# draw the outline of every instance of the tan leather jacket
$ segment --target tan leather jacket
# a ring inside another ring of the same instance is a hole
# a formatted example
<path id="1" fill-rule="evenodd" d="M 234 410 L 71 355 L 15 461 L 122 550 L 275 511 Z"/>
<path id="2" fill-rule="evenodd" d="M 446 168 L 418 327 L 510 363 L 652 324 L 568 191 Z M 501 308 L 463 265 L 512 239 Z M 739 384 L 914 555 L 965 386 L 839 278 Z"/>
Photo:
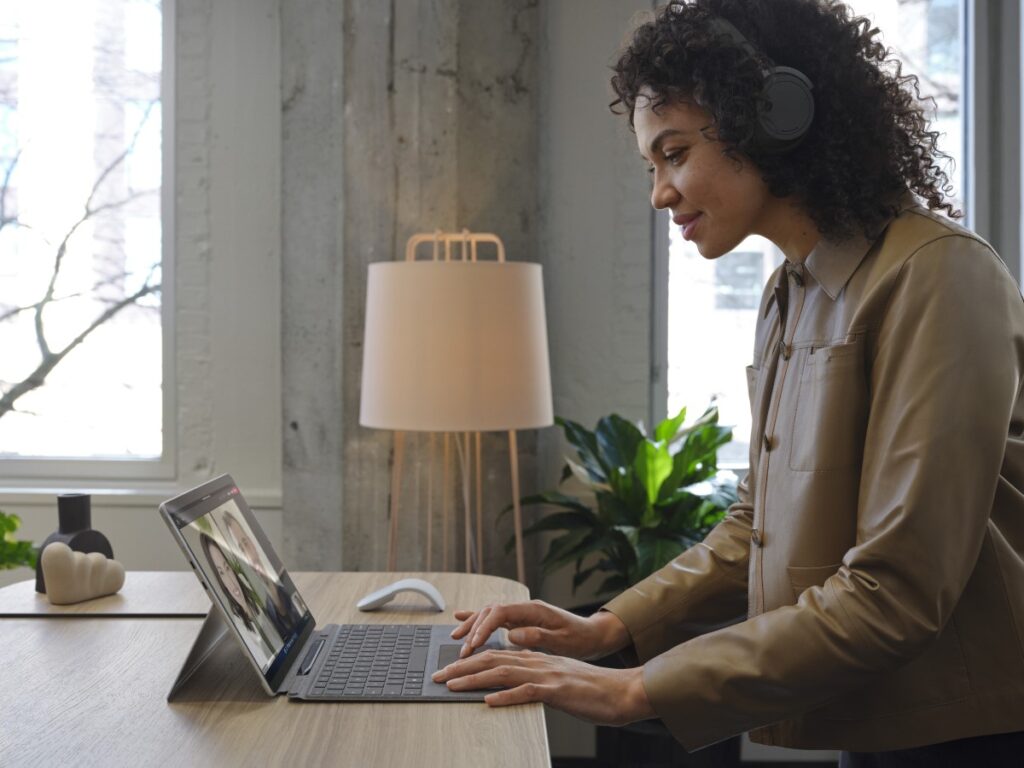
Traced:
<path id="1" fill-rule="evenodd" d="M 903 210 L 877 240 L 817 245 L 803 265 L 787 262 L 771 276 L 760 307 L 753 366 L 747 369 L 753 420 L 749 472 L 740 485 L 740 500 L 704 541 L 603 607 L 624 620 L 644 669 L 644 685 L 655 710 L 680 742 L 691 750 L 749 730 L 754 741 L 792 747 L 871 751 L 904 748 L 982 734 L 1024 730 L 1024 301 L 1012 275 L 991 248 L 975 235 L 916 205 Z"/>

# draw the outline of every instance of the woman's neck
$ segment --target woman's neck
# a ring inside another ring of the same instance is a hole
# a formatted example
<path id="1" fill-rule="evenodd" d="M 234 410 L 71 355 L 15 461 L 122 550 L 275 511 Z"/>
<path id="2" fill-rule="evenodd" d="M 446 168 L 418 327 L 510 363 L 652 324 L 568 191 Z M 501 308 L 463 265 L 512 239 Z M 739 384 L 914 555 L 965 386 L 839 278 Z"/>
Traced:
<path id="1" fill-rule="evenodd" d="M 756 232 L 772 241 L 783 253 L 788 261 L 802 264 L 821 238 L 821 234 L 808 214 L 789 198 L 777 198 L 774 205 L 766 211 Z"/>

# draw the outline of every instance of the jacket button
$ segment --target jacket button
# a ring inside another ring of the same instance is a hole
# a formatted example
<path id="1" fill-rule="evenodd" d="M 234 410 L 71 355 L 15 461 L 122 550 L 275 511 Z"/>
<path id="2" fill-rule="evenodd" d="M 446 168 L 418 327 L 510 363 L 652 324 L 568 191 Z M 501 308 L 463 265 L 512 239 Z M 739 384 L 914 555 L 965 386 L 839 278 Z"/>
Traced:
<path id="1" fill-rule="evenodd" d="M 779 341 L 779 346 L 781 357 L 786 360 L 790 358 L 792 349 L 791 345 L 787 345 L 781 338 Z"/>
<path id="2" fill-rule="evenodd" d="M 754 546 L 759 547 L 761 546 L 762 542 L 760 531 L 757 529 L 753 529 L 751 533 L 751 541 Z"/>
<path id="3" fill-rule="evenodd" d="M 764 447 L 766 451 L 770 451 L 772 448 L 772 438 L 766 432 L 763 436 L 763 441 Z"/>

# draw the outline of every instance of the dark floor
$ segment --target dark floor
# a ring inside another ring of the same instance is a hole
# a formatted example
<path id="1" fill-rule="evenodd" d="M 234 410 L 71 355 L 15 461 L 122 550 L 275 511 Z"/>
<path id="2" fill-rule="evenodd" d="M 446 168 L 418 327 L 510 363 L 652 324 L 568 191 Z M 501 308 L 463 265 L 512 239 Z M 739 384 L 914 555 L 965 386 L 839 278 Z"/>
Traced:
<path id="1" fill-rule="evenodd" d="M 744 761 L 740 759 L 740 736 L 688 754 L 669 734 L 660 721 L 648 721 L 621 728 L 597 727 L 596 758 L 552 758 L 552 768 L 836 768 L 836 762 Z"/>

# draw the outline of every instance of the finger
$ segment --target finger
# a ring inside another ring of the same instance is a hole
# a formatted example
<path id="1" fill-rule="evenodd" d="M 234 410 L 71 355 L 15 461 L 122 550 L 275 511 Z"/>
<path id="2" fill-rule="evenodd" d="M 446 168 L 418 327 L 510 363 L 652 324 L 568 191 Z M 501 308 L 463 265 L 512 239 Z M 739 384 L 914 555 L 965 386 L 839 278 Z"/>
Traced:
<path id="1" fill-rule="evenodd" d="M 535 702 L 545 702 L 549 693 L 549 687 L 531 682 L 522 684 L 512 688 L 486 695 L 484 700 L 488 705 L 493 707 L 514 705 Z"/>
<path id="2" fill-rule="evenodd" d="M 506 605 L 496 605 L 485 613 L 480 615 L 473 630 L 468 635 L 458 655 L 463 659 L 489 640 L 492 635 L 501 627 L 508 627 L 510 608 Z"/>
<path id="3" fill-rule="evenodd" d="M 537 666 L 538 661 L 543 661 L 548 656 L 529 651 L 488 650 L 465 659 L 458 660 L 433 673 L 432 678 L 435 682 L 441 682 L 478 673 L 502 665 L 508 665 L 526 668 Z"/>
<path id="4" fill-rule="evenodd" d="M 525 647 L 548 647 L 550 632 L 539 627 L 533 626 L 528 627 L 522 627 L 509 630 L 508 635 L 508 640 L 515 645 Z"/>
<path id="5" fill-rule="evenodd" d="M 475 622 L 477 612 L 473 611 L 463 611 L 455 611 L 455 618 L 461 622 L 451 633 L 451 638 L 458 639 L 466 634 L 471 628 Z"/>
<path id="6" fill-rule="evenodd" d="M 460 659 L 469 656 L 478 647 L 484 644 L 492 631 L 491 627 L 496 619 L 492 618 L 496 613 L 501 614 L 502 606 L 487 606 L 478 613 L 473 625 L 466 634 L 463 646 L 460 650 Z"/>
<path id="7" fill-rule="evenodd" d="M 482 608 L 478 611 L 468 612 L 460 612 L 468 615 L 462 622 L 451 634 L 452 639 L 459 639 L 471 633 L 474 627 L 491 608 L 493 606 L 487 605 Z"/>
<path id="8" fill-rule="evenodd" d="M 511 628 L 535 624 L 543 617 L 538 616 L 537 606 L 530 602 L 495 606 L 485 615 L 479 617 L 473 630 L 468 636 L 463 649 L 460 653 L 460 657 L 464 658 L 470 654 L 478 647 L 482 646 L 499 627 Z"/>
<path id="9" fill-rule="evenodd" d="M 472 674 L 468 674 L 453 678 L 446 682 L 448 689 L 454 691 L 464 691 L 499 687 L 506 688 L 511 688 L 536 679 L 538 671 L 530 668 L 518 665 L 515 660 L 506 660 L 492 668 L 486 669 Z"/>

